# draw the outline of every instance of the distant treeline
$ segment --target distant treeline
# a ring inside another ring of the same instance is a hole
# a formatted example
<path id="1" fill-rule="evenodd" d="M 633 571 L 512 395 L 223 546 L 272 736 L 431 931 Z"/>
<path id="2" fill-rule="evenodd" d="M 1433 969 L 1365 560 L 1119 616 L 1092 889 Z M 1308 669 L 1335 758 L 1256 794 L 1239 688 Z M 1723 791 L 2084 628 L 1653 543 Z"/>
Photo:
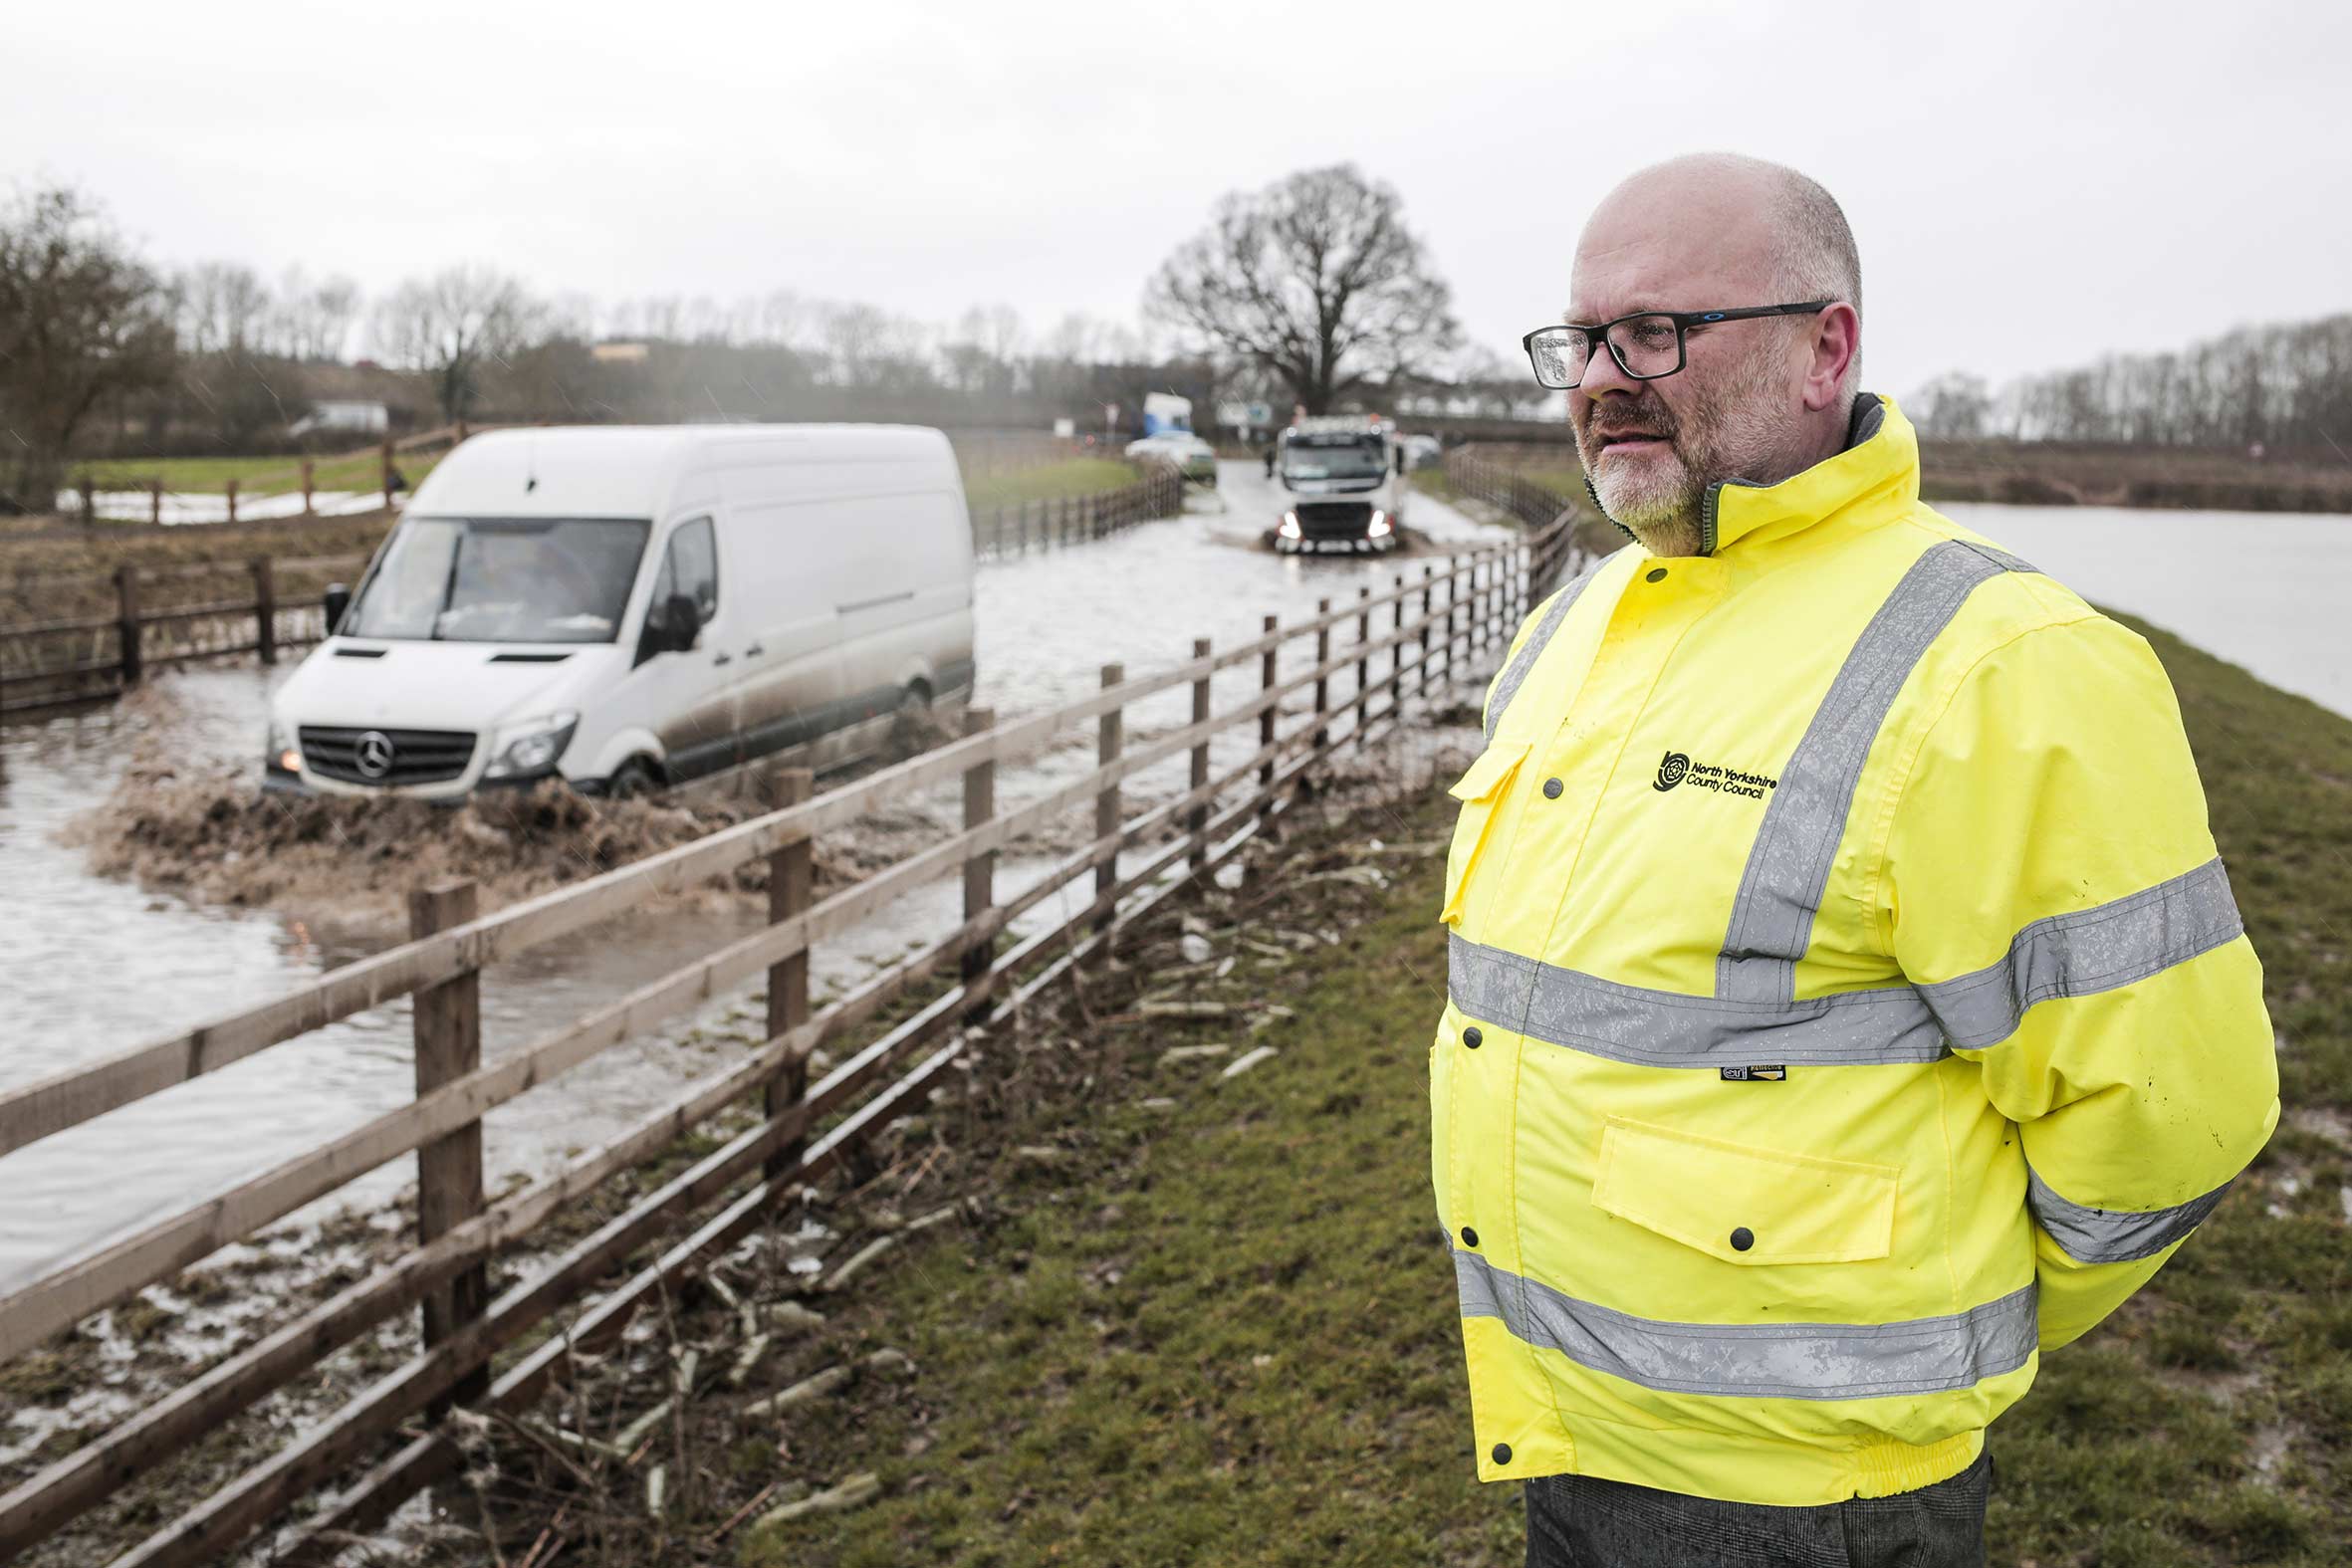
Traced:
<path id="1" fill-rule="evenodd" d="M 1930 436 L 1965 440 L 1995 437 L 2061 442 L 2251 448 L 2352 461 L 2352 314 L 2308 322 L 2248 327 L 2171 352 L 2106 356 L 2087 366 L 2020 378 L 1993 393 L 1981 377 L 1949 373 L 1916 393 L 1905 405 Z"/>

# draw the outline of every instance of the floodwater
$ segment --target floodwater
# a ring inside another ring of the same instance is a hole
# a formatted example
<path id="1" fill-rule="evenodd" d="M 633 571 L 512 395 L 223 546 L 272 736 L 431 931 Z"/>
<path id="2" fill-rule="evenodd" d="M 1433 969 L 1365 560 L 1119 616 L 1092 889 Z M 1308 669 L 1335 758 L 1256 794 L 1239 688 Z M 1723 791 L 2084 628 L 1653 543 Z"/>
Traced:
<path id="1" fill-rule="evenodd" d="M 2088 507 L 2036 507 L 1954 503 L 1937 509 L 2009 549 L 2097 605 L 2130 612 L 2244 668 L 2267 683 L 2352 717 L 2352 634 L 2344 620 L 2352 604 L 2352 516 L 2304 514 L 2185 512 Z"/>
<path id="2" fill-rule="evenodd" d="M 216 909 L 93 875 L 59 830 L 107 797 L 139 742 L 161 743 L 193 764 L 258 762 L 268 693 L 293 667 L 204 669 L 167 676 L 122 708 L 0 731 L 0 1085 L 24 1083 L 259 1003 L 386 945 L 399 935 L 264 911 Z M 1201 635 L 1224 647 L 1254 640 L 1267 613 L 1295 624 L 1324 596 L 1341 602 L 1419 571 L 1430 558 L 1278 558 L 1255 543 L 1276 514 L 1258 464 L 1233 462 L 1187 516 L 1141 526 L 1106 542 L 981 565 L 977 583 L 979 703 L 1011 719 L 1096 690 L 1102 663 L 1122 661 L 1130 678 L 1184 662 Z M 406 1002 L 360 1013 L 0 1159 L 0 1290 L 335 1136 L 412 1097 Z M 742 1050 L 762 1015 L 745 992 L 608 1052 L 488 1115 L 485 1139 L 490 1188 L 609 1138 Z M 485 1058 L 492 1060 L 760 925 L 757 909 L 695 907 L 627 917 L 545 946 L 486 972 L 481 989 Z M 960 881 L 949 876 L 812 955 L 812 991 L 821 1003 L 960 920 Z M 1000 810 L 1036 798 L 1093 766 L 1095 726 L 1088 721 L 1032 764 L 999 773 Z M 1436 554 L 1500 536 L 1423 496 L 1406 516 Z M 1190 688 L 1179 687 L 1128 708 L 1129 748 L 1189 721 Z M 413 1161 L 401 1157 L 329 1202 L 383 1203 L 412 1178 Z M 1181 753 L 1126 783 L 1130 802 L 1181 793 L 1189 763 Z M 1235 708 L 1259 688 L 1256 659 L 1217 677 L 1212 711 Z M 1032 911 L 1021 931 L 1046 928 L 1091 900 L 1089 877 Z M 1217 739 L 1212 768 L 1235 768 L 1257 749 L 1254 724 Z M 1000 897 L 1032 882 L 1058 855 L 1001 861 Z M 913 805 L 949 825 L 961 819 L 959 785 Z M 1309 644 L 1286 651 L 1284 674 L 1307 665 Z"/>

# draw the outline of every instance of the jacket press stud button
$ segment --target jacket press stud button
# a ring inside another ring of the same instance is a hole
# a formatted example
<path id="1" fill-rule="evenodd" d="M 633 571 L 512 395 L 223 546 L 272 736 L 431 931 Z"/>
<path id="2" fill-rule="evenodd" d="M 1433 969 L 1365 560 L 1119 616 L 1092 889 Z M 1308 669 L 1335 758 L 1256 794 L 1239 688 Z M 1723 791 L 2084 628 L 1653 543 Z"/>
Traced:
<path id="1" fill-rule="evenodd" d="M 1465 1246 L 1475 1248 L 1478 1244 L 1478 1235 L 1474 1229 L 1465 1226 L 1460 1232 L 1462 1240 Z"/>
<path id="2" fill-rule="evenodd" d="M 1477 1048 L 1483 1041 L 1483 1033 L 1476 1025 L 1464 1028 L 1461 1038 L 1464 1045 L 1469 1048 Z"/>
<path id="3" fill-rule="evenodd" d="M 1512 1448 L 1507 1444 L 1497 1444 L 1492 1451 L 1494 1461 L 1499 1464 L 1508 1464 L 1512 1457 Z"/>
<path id="4" fill-rule="evenodd" d="M 1546 779 L 1542 786 L 1542 792 L 1546 798 L 1556 799 L 1562 794 L 1564 786 L 1561 780 L 1556 778 Z"/>
<path id="5" fill-rule="evenodd" d="M 1660 567 L 1650 570 L 1646 575 L 1646 580 L 1653 583 L 1663 580 L 1668 575 L 1667 568 Z"/>
<path id="6" fill-rule="evenodd" d="M 1731 1233 L 1729 1239 L 1734 1249 L 1744 1252 L 1752 1248 L 1755 1241 L 1754 1233 L 1749 1228 L 1741 1227 L 1735 1229 Z"/>

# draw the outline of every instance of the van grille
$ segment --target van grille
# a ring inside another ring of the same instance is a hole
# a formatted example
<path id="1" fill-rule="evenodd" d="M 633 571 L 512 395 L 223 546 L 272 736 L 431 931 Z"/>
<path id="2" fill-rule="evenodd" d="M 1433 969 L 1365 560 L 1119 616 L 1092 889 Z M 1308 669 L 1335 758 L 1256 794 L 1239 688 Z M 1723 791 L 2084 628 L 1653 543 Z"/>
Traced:
<path id="1" fill-rule="evenodd" d="M 1303 536 L 1310 538 L 1338 538 L 1361 539 L 1367 536 L 1372 509 L 1369 504 L 1361 502 L 1306 502 L 1295 506 Z"/>
<path id="2" fill-rule="evenodd" d="M 307 768 L 323 777 L 355 784 L 386 786 L 412 785 L 444 782 L 461 777 L 469 764 L 477 741 L 474 733 L 303 726 L 298 733 Z M 390 752 L 382 767 L 374 767 L 384 747 L 373 744 L 362 750 L 363 739 L 379 736 Z"/>

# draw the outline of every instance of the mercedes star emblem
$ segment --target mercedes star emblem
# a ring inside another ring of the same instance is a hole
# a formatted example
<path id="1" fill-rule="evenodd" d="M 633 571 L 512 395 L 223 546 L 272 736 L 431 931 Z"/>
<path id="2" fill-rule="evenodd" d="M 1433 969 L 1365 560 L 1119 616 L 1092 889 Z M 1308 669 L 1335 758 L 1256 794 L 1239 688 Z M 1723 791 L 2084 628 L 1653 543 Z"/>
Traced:
<path id="1" fill-rule="evenodd" d="M 391 772 L 395 754 L 393 745 L 389 737 L 380 731 L 369 731 L 362 734 L 355 743 L 354 758 L 356 768 L 360 775 L 370 780 L 381 780 Z"/>

